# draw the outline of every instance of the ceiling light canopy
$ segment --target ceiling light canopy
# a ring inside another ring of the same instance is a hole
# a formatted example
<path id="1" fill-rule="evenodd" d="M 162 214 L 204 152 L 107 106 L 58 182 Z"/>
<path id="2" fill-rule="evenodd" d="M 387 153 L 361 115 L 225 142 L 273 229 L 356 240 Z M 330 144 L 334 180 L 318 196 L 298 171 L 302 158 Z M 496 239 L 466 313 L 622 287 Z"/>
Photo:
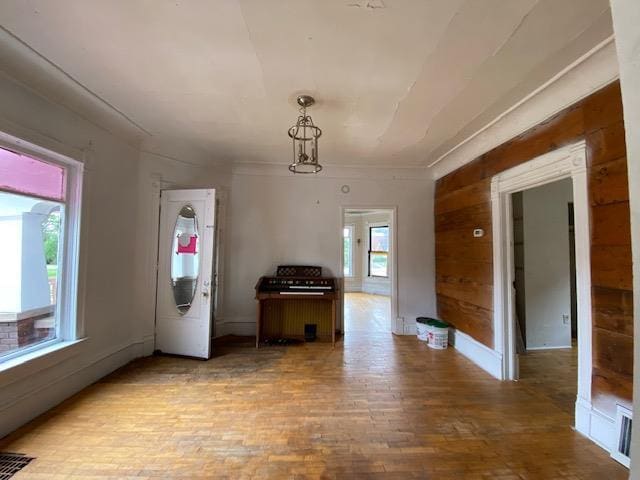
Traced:
<path id="1" fill-rule="evenodd" d="M 321 171 L 322 167 L 318 162 L 318 139 L 322 133 L 321 129 L 314 125 L 312 118 L 306 113 L 306 109 L 315 103 L 315 99 L 307 95 L 302 95 L 297 97 L 297 102 L 300 107 L 301 114 L 298 118 L 296 124 L 288 130 L 288 135 L 292 140 L 294 161 L 288 167 L 291 172 L 304 174 L 317 173 Z"/>

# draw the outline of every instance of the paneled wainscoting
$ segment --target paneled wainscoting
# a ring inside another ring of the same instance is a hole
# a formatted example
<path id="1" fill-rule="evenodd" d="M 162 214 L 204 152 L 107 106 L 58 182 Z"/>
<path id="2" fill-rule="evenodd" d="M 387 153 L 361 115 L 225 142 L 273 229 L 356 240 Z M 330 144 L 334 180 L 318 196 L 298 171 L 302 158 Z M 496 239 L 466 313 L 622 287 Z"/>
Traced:
<path id="1" fill-rule="evenodd" d="M 351 478 L 468 480 L 473 479 L 626 479 L 629 471 L 608 457 L 604 451 L 572 429 L 572 415 L 536 389 L 536 383 L 498 382 L 452 348 L 443 351 L 431 350 L 413 337 L 361 332 L 346 336 L 335 348 L 325 342 L 288 347 L 253 348 L 253 339 L 216 349 L 216 357 L 207 362 L 169 357 L 151 357 L 135 361 L 91 386 L 0 442 L 0 451 L 22 452 L 36 458 L 14 479 L 180 479 Z"/>

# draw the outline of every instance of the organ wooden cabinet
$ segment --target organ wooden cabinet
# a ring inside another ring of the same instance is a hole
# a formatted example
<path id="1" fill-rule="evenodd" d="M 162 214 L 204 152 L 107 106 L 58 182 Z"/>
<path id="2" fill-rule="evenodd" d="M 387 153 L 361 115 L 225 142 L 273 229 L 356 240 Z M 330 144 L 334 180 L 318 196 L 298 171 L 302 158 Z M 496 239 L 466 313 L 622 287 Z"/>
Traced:
<path id="1" fill-rule="evenodd" d="M 261 277 L 255 287 L 258 304 L 256 324 L 256 349 L 264 339 L 291 338 L 295 339 L 304 338 L 304 324 L 315 324 L 319 339 L 330 339 L 335 346 L 336 317 L 339 295 L 337 278 L 322 277 L 322 268 L 317 266 L 278 266 L 276 275 Z"/>

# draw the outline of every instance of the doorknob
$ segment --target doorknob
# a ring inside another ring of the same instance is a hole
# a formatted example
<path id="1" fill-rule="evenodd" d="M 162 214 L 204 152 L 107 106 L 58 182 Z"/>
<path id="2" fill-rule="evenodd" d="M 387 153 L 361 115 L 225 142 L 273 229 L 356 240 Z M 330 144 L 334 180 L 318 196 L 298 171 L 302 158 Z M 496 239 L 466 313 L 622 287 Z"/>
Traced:
<path id="1" fill-rule="evenodd" d="M 208 297 L 209 296 L 209 292 L 206 290 L 202 290 L 202 294 L 204 297 Z"/>

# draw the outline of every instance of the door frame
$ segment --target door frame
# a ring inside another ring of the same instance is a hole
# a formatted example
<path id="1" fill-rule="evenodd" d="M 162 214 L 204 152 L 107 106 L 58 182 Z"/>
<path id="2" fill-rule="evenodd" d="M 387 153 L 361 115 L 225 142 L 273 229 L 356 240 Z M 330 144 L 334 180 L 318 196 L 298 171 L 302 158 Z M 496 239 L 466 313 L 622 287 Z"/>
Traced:
<path id="1" fill-rule="evenodd" d="M 341 284 L 341 320 L 342 332 L 344 335 L 344 284 L 343 239 L 343 233 L 345 213 L 350 210 L 385 210 L 390 212 L 390 220 L 389 224 L 391 228 L 390 243 L 390 249 L 391 259 L 389 276 L 390 280 L 390 332 L 397 335 L 404 335 L 404 328 L 403 321 L 399 318 L 398 313 L 397 262 L 397 206 L 381 205 L 343 205 L 339 207 L 339 223 L 340 227 L 338 233 L 338 263 L 339 269 L 337 273 Z"/>
<path id="2" fill-rule="evenodd" d="M 513 245 L 513 225 L 511 195 L 516 192 L 526 190 L 567 178 L 572 179 L 574 209 L 576 264 L 576 284 L 578 327 L 578 383 L 575 416 L 577 430 L 588 434 L 588 428 L 582 420 L 586 411 L 591 412 L 592 336 L 590 238 L 590 225 L 586 152 L 586 144 L 584 140 L 537 157 L 494 176 L 491 181 L 492 224 L 493 236 L 493 264 L 494 346 L 502 352 L 502 378 L 514 381 L 517 377 L 517 356 L 515 348 L 514 294 L 512 285 L 515 273 Z"/>
<path id="3" fill-rule="evenodd" d="M 188 185 L 165 179 L 160 173 L 150 173 L 146 184 L 149 190 L 146 197 L 148 203 L 146 209 L 148 213 L 144 219 L 148 234 L 145 242 L 146 247 L 145 270 L 146 283 L 145 316 L 146 322 L 144 326 L 143 339 L 144 344 L 143 350 L 148 356 L 155 350 L 156 324 L 157 280 L 157 273 L 159 257 L 159 236 L 161 191 L 187 189 L 210 188 L 216 190 L 216 245 L 217 265 L 215 282 L 214 317 L 213 332 L 214 338 L 223 335 L 225 321 L 221 315 L 224 310 L 223 299 L 225 258 L 224 254 L 225 244 L 225 221 L 229 193 L 226 187 Z"/>

